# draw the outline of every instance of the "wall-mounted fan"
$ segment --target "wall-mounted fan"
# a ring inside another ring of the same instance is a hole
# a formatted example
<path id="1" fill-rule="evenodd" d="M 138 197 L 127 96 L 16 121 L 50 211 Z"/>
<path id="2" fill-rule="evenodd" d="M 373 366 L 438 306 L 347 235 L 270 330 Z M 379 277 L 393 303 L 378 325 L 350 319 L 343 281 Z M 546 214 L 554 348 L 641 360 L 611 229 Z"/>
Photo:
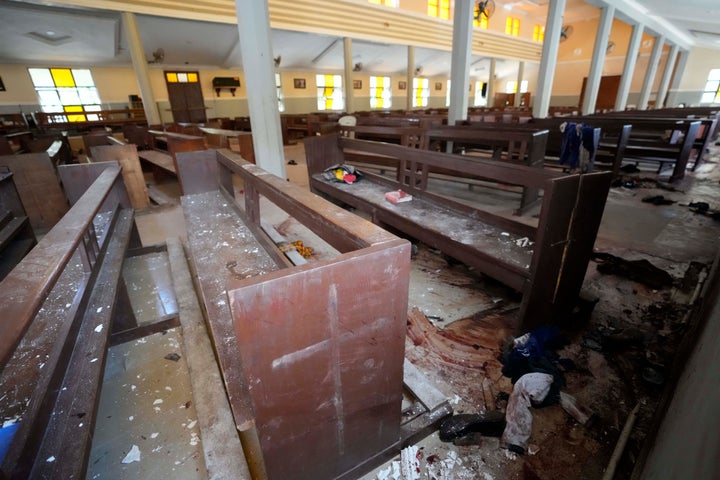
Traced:
<path id="1" fill-rule="evenodd" d="M 474 18 L 476 21 L 480 21 L 482 18 L 489 19 L 493 14 L 495 10 L 495 4 L 494 0 L 481 0 L 476 5 L 474 13 L 475 13 Z"/>
<path id="2" fill-rule="evenodd" d="M 568 39 L 572 34 L 574 30 L 574 29 L 572 25 L 563 25 L 561 29 L 560 37 L 560 41 L 564 41 Z"/>
<path id="3" fill-rule="evenodd" d="M 274 56 L 273 60 L 275 68 L 277 68 L 279 67 L 281 63 L 281 59 L 282 59 L 280 55 L 279 55 L 275 57 Z"/>
<path id="4" fill-rule="evenodd" d="M 606 48 L 606 54 L 608 54 L 612 53 L 615 49 L 616 45 L 614 41 L 609 41 Z"/>
<path id="5" fill-rule="evenodd" d="M 352 70 L 354 72 L 359 72 L 362 70 L 363 66 L 364 65 L 360 62 L 359 62 L 355 64 Z"/>
<path id="6" fill-rule="evenodd" d="M 414 75 L 417 76 L 421 74 L 423 70 L 423 67 L 421 66 L 417 66 L 414 71 Z"/>
<path id="7" fill-rule="evenodd" d="M 152 52 L 153 60 L 147 62 L 150 64 L 162 63 L 164 60 L 165 54 L 164 49 L 160 48 L 159 48 Z"/>

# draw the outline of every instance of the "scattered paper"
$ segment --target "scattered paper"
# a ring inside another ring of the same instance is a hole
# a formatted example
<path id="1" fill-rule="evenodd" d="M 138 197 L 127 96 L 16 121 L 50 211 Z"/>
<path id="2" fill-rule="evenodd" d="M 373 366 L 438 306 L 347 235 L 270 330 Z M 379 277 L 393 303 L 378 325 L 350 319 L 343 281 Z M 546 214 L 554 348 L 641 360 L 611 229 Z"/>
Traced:
<path id="1" fill-rule="evenodd" d="M 133 445 L 130 451 L 125 457 L 122 461 L 123 464 L 127 464 L 135 462 L 139 462 L 141 459 L 141 452 L 138 446 L 137 445 Z"/>

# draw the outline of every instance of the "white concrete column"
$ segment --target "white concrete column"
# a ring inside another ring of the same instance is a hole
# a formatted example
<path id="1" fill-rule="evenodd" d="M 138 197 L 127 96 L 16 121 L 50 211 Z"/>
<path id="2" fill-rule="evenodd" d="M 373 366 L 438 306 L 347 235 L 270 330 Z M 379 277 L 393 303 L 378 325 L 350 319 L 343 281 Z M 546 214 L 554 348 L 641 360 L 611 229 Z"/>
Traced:
<path id="1" fill-rule="evenodd" d="M 406 98 L 407 104 L 406 109 L 409 110 L 413 108 L 413 82 L 415 66 L 415 55 L 414 46 L 408 46 L 407 57 L 407 83 Z"/>
<path id="2" fill-rule="evenodd" d="M 537 91 L 533 106 L 533 116 L 537 118 L 546 118 L 548 114 L 557 59 L 558 49 L 562 27 L 562 23 L 566 0 L 551 0 L 546 22 L 545 33 L 542 51 L 542 57 L 538 74 Z"/>
<path id="3" fill-rule="evenodd" d="M 345 96 L 345 110 L 348 114 L 354 112 L 354 97 L 352 76 L 353 74 L 352 49 L 352 39 L 349 37 L 344 37 L 343 41 L 344 51 L 344 76 L 343 81 Z"/>
<path id="4" fill-rule="evenodd" d="M 668 94 L 668 98 L 666 104 L 667 107 L 677 107 L 680 102 L 678 100 L 678 90 L 687 65 L 689 54 L 689 50 L 682 50 L 679 54 L 676 63 L 675 73 L 672 79 Z"/>
<path id="5" fill-rule="evenodd" d="M 637 108 L 641 110 L 647 109 L 649 99 L 662 52 L 662 48 L 665 40 L 664 36 L 660 35 L 655 38 L 653 49 L 650 56 L 646 73 Z"/>
<path id="6" fill-rule="evenodd" d="M 517 82 L 517 86 L 514 99 L 514 106 L 519 107 L 521 103 L 521 88 L 524 75 L 525 62 L 520 60 L 518 68 Z"/>
<path id="7" fill-rule="evenodd" d="M 632 81 L 644 29 L 643 24 L 635 24 L 633 28 L 624 64 L 624 68 L 619 85 L 614 110 L 618 111 L 622 111 L 626 109 L 629 92 Z"/>
<path id="8" fill-rule="evenodd" d="M 487 106 L 490 108 L 494 107 L 495 85 L 496 60 L 494 57 L 490 59 L 488 85 L 486 90 Z"/>
<path id="9" fill-rule="evenodd" d="M 137 24 L 135 14 L 128 12 L 122 12 L 122 20 L 127 38 L 134 70 L 140 91 L 146 118 L 149 125 L 162 123 L 161 118 L 155 97 L 152 88 L 147 61 L 141 40 Z"/>
<path id="10" fill-rule="evenodd" d="M 286 175 L 282 137 L 274 72 L 273 54 L 271 45 L 268 3 L 255 0 L 235 0 L 243 71 L 247 72 L 245 79 L 247 86 L 247 98 L 252 127 L 252 133 L 256 162 L 260 167 L 284 179 Z"/>
<path id="11" fill-rule="evenodd" d="M 663 108 L 665 104 L 665 98 L 667 94 L 671 78 L 673 74 L 679 48 L 679 45 L 673 45 L 669 51 L 664 72 L 659 85 L 655 107 L 656 109 Z"/>
<path id="12" fill-rule="evenodd" d="M 467 120 L 470 63 L 472 50 L 472 44 L 474 0 L 455 0 L 453 19 L 453 41 L 451 61 L 451 80 L 450 103 L 448 113 L 448 124 L 453 125 L 458 121 Z"/>
<path id="13" fill-rule="evenodd" d="M 601 17 L 596 36 L 590 70 L 586 84 L 583 101 L 582 110 L 583 115 L 593 114 L 595 111 L 598 93 L 602 75 L 609 37 L 612 25 L 615 9 L 615 7 L 608 5 L 601 8 Z"/>

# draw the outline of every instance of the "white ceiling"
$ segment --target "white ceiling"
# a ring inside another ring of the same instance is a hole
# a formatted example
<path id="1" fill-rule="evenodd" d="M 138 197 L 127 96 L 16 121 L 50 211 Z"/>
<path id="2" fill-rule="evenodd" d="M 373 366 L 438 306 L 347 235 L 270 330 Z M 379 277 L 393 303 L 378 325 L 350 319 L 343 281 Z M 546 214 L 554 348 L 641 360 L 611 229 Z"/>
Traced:
<path id="1" fill-rule="evenodd" d="M 130 65 L 131 61 L 119 13 L 73 8 L 55 8 L 19 1 L 0 0 L 0 63 L 91 65 Z M 173 68 L 185 66 L 240 69 L 242 65 L 236 25 L 201 22 L 137 14 L 138 27 L 148 60 L 153 60 L 152 51 L 164 50 L 163 68 Z M 587 0 L 568 0 L 564 18 L 565 23 L 600 15 L 596 4 L 602 1 L 628 3 L 635 9 L 646 9 L 651 20 L 667 23 L 700 46 L 720 48 L 720 0 L 684 0 L 679 7 L 678 0 Z M 271 39 L 275 56 L 281 56 L 280 69 L 297 70 L 342 71 L 343 67 L 343 43 L 338 37 L 273 29 Z M 407 46 L 355 40 L 352 47 L 354 64 L 361 63 L 363 71 L 384 74 L 399 74 L 407 69 Z M 423 75 L 450 75 L 450 52 L 415 47 L 415 64 L 423 67 Z M 498 15 L 504 7 L 518 15 L 542 22 L 547 14 L 549 0 L 496 0 Z M 474 55 L 470 74 L 479 77 L 487 73 L 489 59 Z M 499 61 L 496 69 L 499 77 L 515 74 L 517 61 Z"/>

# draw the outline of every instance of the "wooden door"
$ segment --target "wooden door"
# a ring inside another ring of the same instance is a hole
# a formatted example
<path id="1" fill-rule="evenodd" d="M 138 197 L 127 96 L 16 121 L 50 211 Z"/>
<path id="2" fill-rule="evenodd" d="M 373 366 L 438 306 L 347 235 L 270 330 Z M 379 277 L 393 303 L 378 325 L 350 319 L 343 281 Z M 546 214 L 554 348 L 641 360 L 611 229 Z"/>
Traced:
<path id="1" fill-rule="evenodd" d="M 165 76 L 170 104 L 174 122 L 179 123 L 206 123 L 206 110 L 202 93 L 198 72 L 174 72 L 166 71 Z"/>
<path id="2" fill-rule="evenodd" d="M 614 109 L 616 99 L 621 79 L 621 75 L 614 76 L 605 76 L 601 77 L 595 109 L 598 110 L 610 110 Z M 587 76 L 583 80 L 583 81 L 579 104 L 579 107 L 582 108 L 587 82 Z"/>

